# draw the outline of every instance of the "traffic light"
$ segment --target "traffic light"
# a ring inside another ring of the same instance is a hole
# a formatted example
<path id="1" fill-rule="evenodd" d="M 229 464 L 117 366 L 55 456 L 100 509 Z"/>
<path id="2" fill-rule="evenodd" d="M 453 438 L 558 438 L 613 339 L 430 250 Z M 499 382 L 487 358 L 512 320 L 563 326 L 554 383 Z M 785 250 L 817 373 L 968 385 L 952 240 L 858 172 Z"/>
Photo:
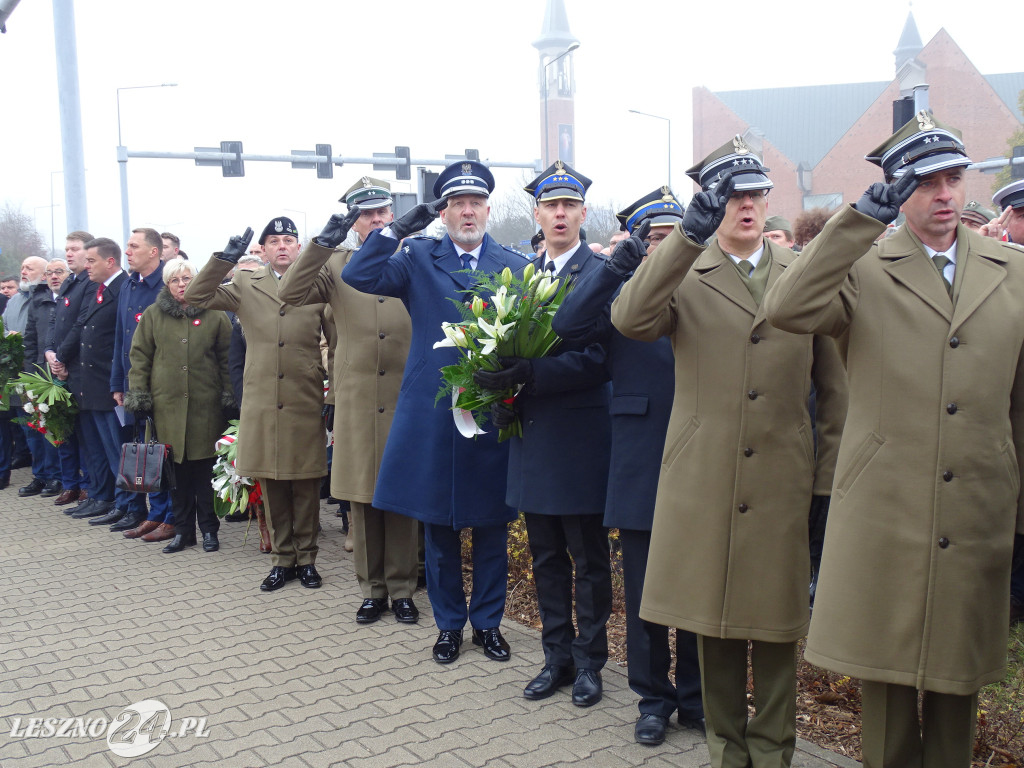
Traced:
<path id="1" fill-rule="evenodd" d="M 1024 179 L 1024 160 L 1018 163 L 1011 162 L 1013 159 L 1024 158 L 1024 146 L 1018 146 L 1013 147 L 1011 159 L 1010 177 L 1014 180 Z"/>
<path id="2" fill-rule="evenodd" d="M 325 156 L 329 159 L 325 162 L 317 162 L 316 167 L 317 178 L 322 179 L 333 179 L 332 145 L 328 144 L 316 144 L 316 154 L 319 156 Z"/>
<path id="3" fill-rule="evenodd" d="M 244 161 L 240 158 L 243 150 L 242 141 L 221 141 L 220 146 L 222 153 L 234 153 L 235 157 L 231 159 L 222 159 L 222 175 L 225 177 L 240 177 L 244 176 Z"/>
<path id="4" fill-rule="evenodd" d="M 411 180 L 410 149 L 408 146 L 395 146 L 395 157 L 404 161 L 403 164 L 395 166 L 396 179 L 401 180 Z"/>
<path id="5" fill-rule="evenodd" d="M 466 149 L 465 152 L 466 159 L 472 161 L 479 161 L 479 150 L 475 149 Z"/>

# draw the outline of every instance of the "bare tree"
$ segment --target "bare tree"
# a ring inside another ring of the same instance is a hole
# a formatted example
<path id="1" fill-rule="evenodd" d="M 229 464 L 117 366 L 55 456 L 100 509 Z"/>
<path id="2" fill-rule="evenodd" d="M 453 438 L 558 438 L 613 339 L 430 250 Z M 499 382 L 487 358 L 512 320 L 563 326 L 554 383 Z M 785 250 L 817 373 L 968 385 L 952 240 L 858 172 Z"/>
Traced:
<path id="1" fill-rule="evenodd" d="M 610 204 L 606 206 L 592 205 L 587 205 L 587 216 L 584 226 L 587 242 L 591 244 L 596 243 L 606 247 L 610 242 L 611 236 L 620 229 L 620 224 L 615 215 L 615 211 Z"/>
<path id="2" fill-rule="evenodd" d="M 35 228 L 31 218 L 8 202 L 0 211 L 0 274 L 17 274 L 24 259 L 32 256 L 47 257 L 48 249 L 43 237 Z"/>
<path id="3" fill-rule="evenodd" d="M 522 191 L 508 192 L 501 197 L 492 197 L 490 201 L 491 211 L 488 219 L 487 230 L 491 237 L 501 244 L 522 251 L 529 252 L 529 241 L 538 228 L 534 218 L 532 198 Z"/>

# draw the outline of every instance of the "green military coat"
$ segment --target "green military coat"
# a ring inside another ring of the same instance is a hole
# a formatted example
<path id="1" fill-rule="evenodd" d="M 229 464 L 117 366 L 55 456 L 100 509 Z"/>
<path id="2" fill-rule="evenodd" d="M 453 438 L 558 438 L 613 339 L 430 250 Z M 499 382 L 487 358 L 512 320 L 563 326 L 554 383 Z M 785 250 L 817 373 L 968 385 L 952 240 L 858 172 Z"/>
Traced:
<path id="1" fill-rule="evenodd" d="M 1013 531 L 1024 532 L 1020 488 L 1024 429 L 1024 252 L 957 226 L 956 308 L 921 243 L 908 227 L 872 246 L 885 226 L 849 206 L 834 216 L 765 297 L 770 322 L 791 331 L 827 333 L 838 338 L 850 373 L 850 405 L 840 453 L 806 658 L 814 664 L 864 679 L 966 696 L 1004 676 Z"/>
<path id="2" fill-rule="evenodd" d="M 829 494 L 846 401 L 845 374 L 834 342 L 829 338 L 785 333 L 769 326 L 729 258 L 716 243 L 705 248 L 688 241 L 678 225 L 626 283 L 612 306 L 612 321 L 625 336 L 648 342 L 669 335 L 675 357 L 675 391 L 657 492 L 651 545 L 640 614 L 646 620 L 714 637 L 791 643 L 805 633 L 809 616 L 808 514 L 813 494 Z M 795 254 L 765 240 L 763 258 L 771 258 L 767 286 L 777 281 Z M 813 380 L 817 393 L 818 448 L 815 452 L 807 401 Z"/>
<path id="3" fill-rule="evenodd" d="M 279 297 L 287 303 L 300 306 L 310 303 L 329 302 L 337 331 L 331 385 L 335 408 L 334 435 L 334 459 L 332 463 L 331 492 L 334 497 L 368 504 L 372 503 L 376 479 L 398 397 L 411 336 L 411 326 L 408 313 L 401 301 L 395 298 L 365 294 L 344 283 L 339 275 L 353 252 L 345 248 L 332 250 L 311 242 L 280 280 Z"/>
<path id="4" fill-rule="evenodd" d="M 233 401 L 228 365 L 231 330 L 230 321 L 224 313 L 181 304 L 172 297 L 165 285 L 152 304 L 142 314 L 130 348 L 129 390 L 125 398 L 126 408 L 149 407 L 152 411 L 159 440 L 172 445 L 174 462 L 209 458 L 215 455 L 215 443 L 222 435 L 227 423 L 222 409 Z"/>
<path id="5" fill-rule="evenodd" d="M 298 308 L 287 305 L 278 297 L 278 278 L 267 266 L 254 271 L 238 271 L 230 283 L 220 284 L 233 265 L 213 256 L 186 290 L 186 300 L 197 306 L 233 311 L 241 322 L 247 343 L 236 468 L 241 475 L 279 480 L 313 479 L 326 474 L 326 436 L 322 418 L 325 372 L 322 362 L 320 346 L 324 307 L 321 302 Z"/>

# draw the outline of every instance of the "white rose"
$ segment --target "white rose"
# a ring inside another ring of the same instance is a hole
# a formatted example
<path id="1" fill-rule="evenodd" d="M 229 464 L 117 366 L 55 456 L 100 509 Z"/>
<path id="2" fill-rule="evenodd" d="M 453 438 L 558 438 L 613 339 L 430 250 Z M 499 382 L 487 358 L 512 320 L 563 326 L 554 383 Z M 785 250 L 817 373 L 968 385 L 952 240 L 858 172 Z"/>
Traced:
<path id="1" fill-rule="evenodd" d="M 34 414 L 34 409 L 32 403 L 26 403 L 23 405 L 23 409 L 26 413 L 30 414 Z"/>
<path id="2" fill-rule="evenodd" d="M 49 406 L 45 403 L 39 403 L 38 406 L 38 410 L 42 413 L 47 413 L 49 410 Z"/>

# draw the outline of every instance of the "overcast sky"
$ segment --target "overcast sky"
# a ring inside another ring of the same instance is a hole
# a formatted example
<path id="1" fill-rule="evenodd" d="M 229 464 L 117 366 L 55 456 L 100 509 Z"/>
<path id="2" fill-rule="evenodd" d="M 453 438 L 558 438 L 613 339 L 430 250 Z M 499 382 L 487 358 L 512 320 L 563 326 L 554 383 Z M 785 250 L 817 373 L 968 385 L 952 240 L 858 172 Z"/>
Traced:
<path id="1" fill-rule="evenodd" d="M 117 147 L 116 88 L 172 82 L 178 87 L 121 92 L 121 131 L 129 150 L 183 151 L 241 139 L 245 151 L 279 155 L 329 142 L 337 155 L 366 156 L 408 144 L 414 157 L 440 157 L 477 147 L 485 159 L 529 162 L 540 156 L 538 53 L 530 44 L 541 32 L 545 1 L 438 3 L 393 0 L 379 4 L 347 0 L 233 1 L 78 0 L 75 10 L 90 232 L 121 240 Z M 910 5 L 888 0 L 860 0 L 856 3 L 763 2 L 624 4 L 616 0 L 565 0 L 571 29 L 582 45 L 573 55 L 576 73 L 576 167 L 594 180 L 588 199 L 618 208 L 666 182 L 667 169 L 666 123 L 628 113 L 634 109 L 666 116 L 672 120 L 672 179 L 683 199 L 692 193 L 683 171 L 692 164 L 691 88 L 702 85 L 717 91 L 893 79 L 894 54 Z M 201 261 L 248 225 L 258 232 L 272 216 L 290 215 L 306 237 L 317 234 L 344 190 L 370 167 L 353 165 L 336 168 L 334 180 L 318 180 L 313 170 L 292 170 L 287 164 L 247 163 L 245 178 L 223 179 L 218 168 L 197 168 L 192 161 L 135 159 L 128 161 L 131 225 L 175 231 L 190 254 Z M 0 200 L 22 206 L 49 242 L 51 187 L 53 183 L 57 246 L 67 232 L 61 166 L 52 7 L 50 0 L 21 0 L 0 39 L 0 87 L 4 106 L 0 132 Z M 984 75 L 1024 69 L 1015 37 L 1008 33 L 1010 6 L 995 14 L 974 12 L 961 1 L 917 0 L 912 9 L 924 44 L 943 26 Z M 523 171 L 499 170 L 497 195 L 519 187 Z"/>

